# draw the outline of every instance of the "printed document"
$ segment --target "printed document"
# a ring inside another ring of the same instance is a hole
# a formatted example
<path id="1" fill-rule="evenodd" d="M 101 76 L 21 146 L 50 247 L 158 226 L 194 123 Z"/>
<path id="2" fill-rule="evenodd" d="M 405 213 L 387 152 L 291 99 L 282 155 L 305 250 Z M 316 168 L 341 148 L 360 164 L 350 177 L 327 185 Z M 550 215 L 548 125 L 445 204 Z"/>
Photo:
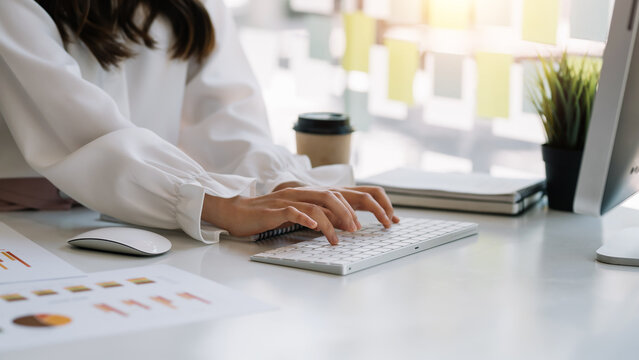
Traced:
<path id="1" fill-rule="evenodd" d="M 0 285 L 10 283 L 39 280 L 55 279 L 84 276 L 84 273 L 64 261 L 12 229 L 5 224 L 0 222 Z"/>
<path id="2" fill-rule="evenodd" d="M 214 282 L 167 265 L 153 265 L 151 266 L 94 273 L 79 278 L 0 285 L 0 352 L 55 343 L 72 341 L 85 338 L 214 319 L 273 309 L 261 302 Z"/>

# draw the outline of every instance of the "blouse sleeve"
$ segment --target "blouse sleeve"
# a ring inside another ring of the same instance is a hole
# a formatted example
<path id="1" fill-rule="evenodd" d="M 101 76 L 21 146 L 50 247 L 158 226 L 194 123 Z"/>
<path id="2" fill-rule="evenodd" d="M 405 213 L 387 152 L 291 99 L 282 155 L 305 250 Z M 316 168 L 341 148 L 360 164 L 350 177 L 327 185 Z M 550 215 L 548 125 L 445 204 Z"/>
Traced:
<path id="1" fill-rule="evenodd" d="M 211 0 L 206 3 L 216 31 L 216 48 L 211 56 L 201 65 L 192 60 L 189 67 L 189 76 L 184 98 L 180 147 L 188 154 L 210 171 L 235 174 L 258 179 L 257 194 L 267 194 L 283 182 L 296 181 L 309 185 L 330 186 L 341 186 L 353 184 L 352 168 L 347 165 L 333 165 L 312 169 L 308 157 L 291 154 L 286 148 L 273 144 L 261 92 L 240 44 L 231 15 L 221 0 Z"/>
<path id="2" fill-rule="evenodd" d="M 116 104 L 108 94 L 82 78 L 78 64 L 65 50 L 56 26 L 45 11 L 35 1 L 21 0 L 1 0 L 0 5 L 0 111 L 13 137 L 29 165 L 66 193 L 89 208 L 133 224 L 168 229 L 182 229 L 190 236 L 205 242 L 215 242 L 223 230 L 201 224 L 200 217 L 205 193 L 223 197 L 240 195 L 251 196 L 255 194 L 255 180 L 247 177 L 209 173 L 198 163 L 182 151 L 149 130 L 137 127 L 121 114 Z"/>

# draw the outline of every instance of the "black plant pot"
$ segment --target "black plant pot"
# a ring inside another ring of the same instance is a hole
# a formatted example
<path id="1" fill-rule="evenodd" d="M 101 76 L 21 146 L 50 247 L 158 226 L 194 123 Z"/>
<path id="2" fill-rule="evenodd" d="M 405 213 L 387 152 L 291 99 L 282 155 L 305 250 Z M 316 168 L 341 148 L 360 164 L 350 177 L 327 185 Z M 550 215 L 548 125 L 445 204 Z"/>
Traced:
<path id="1" fill-rule="evenodd" d="M 551 147 L 546 144 L 542 146 L 542 156 L 545 163 L 547 186 L 547 192 L 549 207 L 553 209 L 565 211 L 573 211 L 573 204 L 583 151 L 584 150 L 571 150 Z"/>

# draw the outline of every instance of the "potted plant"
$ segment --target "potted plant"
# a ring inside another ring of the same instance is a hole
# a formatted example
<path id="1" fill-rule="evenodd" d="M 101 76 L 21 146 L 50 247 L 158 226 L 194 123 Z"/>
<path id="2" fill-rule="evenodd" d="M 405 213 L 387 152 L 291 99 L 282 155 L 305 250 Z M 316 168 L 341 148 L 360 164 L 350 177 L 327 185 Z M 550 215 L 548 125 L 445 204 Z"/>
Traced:
<path id="1" fill-rule="evenodd" d="M 529 96 L 541 119 L 547 140 L 542 146 L 542 156 L 545 163 L 549 207 L 557 210 L 572 211 L 574 198 L 584 145 L 601 68 L 601 60 L 586 57 L 578 58 L 570 58 L 565 51 L 559 59 L 540 57 L 540 63 L 533 84 L 529 89 Z"/>

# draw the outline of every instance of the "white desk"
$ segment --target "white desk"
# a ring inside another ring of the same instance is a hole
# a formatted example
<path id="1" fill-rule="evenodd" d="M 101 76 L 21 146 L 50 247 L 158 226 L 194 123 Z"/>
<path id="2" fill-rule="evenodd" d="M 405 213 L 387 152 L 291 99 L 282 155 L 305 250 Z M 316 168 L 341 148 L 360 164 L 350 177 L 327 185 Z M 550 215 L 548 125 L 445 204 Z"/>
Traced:
<path id="1" fill-rule="evenodd" d="M 602 264 L 594 261 L 594 252 L 602 243 L 602 235 L 639 222 L 639 211 L 619 207 L 601 219 L 551 211 L 540 206 L 521 217 L 508 217 L 400 209 L 399 215 L 473 221 L 480 224 L 480 235 L 449 244 L 344 277 L 248 261 L 249 255 L 265 250 L 268 246 L 233 242 L 205 246 L 177 232 L 162 232 L 173 242 L 174 250 L 158 258 L 141 258 L 73 249 L 64 240 L 90 227 L 102 226 L 95 213 L 82 209 L 69 212 L 25 212 L 0 214 L 0 220 L 82 270 L 89 272 L 159 263 L 166 263 L 206 277 L 279 307 L 277 311 L 218 321 L 74 342 L 3 355 L 1 359 L 224 359 L 355 359 L 359 358 L 408 359 L 634 359 L 639 358 L 639 269 Z"/>

